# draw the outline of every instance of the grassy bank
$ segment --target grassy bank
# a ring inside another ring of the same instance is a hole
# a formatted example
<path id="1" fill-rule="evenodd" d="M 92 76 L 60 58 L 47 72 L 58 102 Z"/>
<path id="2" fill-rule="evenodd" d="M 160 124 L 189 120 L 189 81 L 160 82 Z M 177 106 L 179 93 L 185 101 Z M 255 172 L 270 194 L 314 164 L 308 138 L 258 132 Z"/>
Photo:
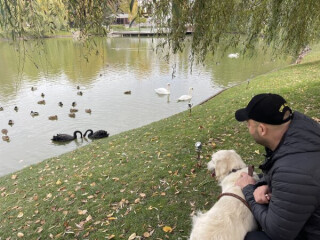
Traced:
<path id="1" fill-rule="evenodd" d="M 263 92 L 272 92 L 281 94 L 286 98 L 294 110 L 301 111 L 314 118 L 320 119 L 320 59 L 318 50 L 317 54 L 310 54 L 311 60 L 305 59 L 307 63 L 290 67 L 258 77 L 245 84 L 229 89 L 202 105 L 194 107 L 191 115 L 187 111 L 143 127 L 101 140 L 58 157 L 50 159 L 17 172 L 0 178 L 0 239 L 140 239 L 186 239 L 190 231 L 191 221 L 190 214 L 199 209 L 208 210 L 217 199 L 220 189 L 205 168 L 213 151 L 224 149 L 235 149 L 247 163 L 253 164 L 257 167 L 263 159 L 263 149 L 255 144 L 247 132 L 246 125 L 234 121 L 234 111 L 246 105 L 253 95 Z M 197 162 L 194 145 L 197 140 L 204 144 L 200 162 Z"/>

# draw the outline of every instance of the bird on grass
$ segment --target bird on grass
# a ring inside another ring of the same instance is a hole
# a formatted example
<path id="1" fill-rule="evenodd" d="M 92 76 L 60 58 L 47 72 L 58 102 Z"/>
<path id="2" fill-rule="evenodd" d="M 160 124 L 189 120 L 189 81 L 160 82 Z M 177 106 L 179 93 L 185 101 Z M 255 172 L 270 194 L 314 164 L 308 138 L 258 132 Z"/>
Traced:
<path id="1" fill-rule="evenodd" d="M 65 134 L 58 134 L 51 139 L 53 141 L 60 142 L 64 142 L 71 141 L 77 139 L 77 134 L 80 134 L 81 139 L 83 136 L 81 131 L 75 130 L 77 131 L 74 131 L 73 135 Z"/>
<path id="2" fill-rule="evenodd" d="M 83 92 L 82 91 L 78 91 L 77 94 L 78 95 L 82 96 L 83 94 Z"/>
<path id="3" fill-rule="evenodd" d="M 60 102 L 57 104 L 61 107 L 64 105 L 62 104 L 64 103 Z"/>
<path id="4" fill-rule="evenodd" d="M 131 90 L 127 91 L 125 91 L 124 94 L 129 95 L 131 94 Z"/>
<path id="5" fill-rule="evenodd" d="M 14 121 L 13 120 L 9 120 L 8 122 L 8 126 L 9 124 L 10 126 L 14 125 Z"/>
<path id="6" fill-rule="evenodd" d="M 45 95 L 44 93 L 43 93 L 41 93 L 41 97 L 43 97 L 44 99 Z"/>
<path id="7" fill-rule="evenodd" d="M 41 100 L 36 103 L 44 105 L 46 104 L 45 100 Z"/>
<path id="8" fill-rule="evenodd" d="M 76 114 L 75 116 L 75 113 L 69 113 L 69 117 L 71 118 L 75 118 Z"/>
<path id="9" fill-rule="evenodd" d="M 14 109 L 17 113 L 18 110 L 18 107 L 16 106 L 15 105 Z"/>
<path id="10" fill-rule="evenodd" d="M 183 101 L 190 101 L 192 98 L 192 94 L 193 88 L 191 87 L 190 86 L 188 95 L 183 95 L 178 98 L 178 102 Z"/>
<path id="11" fill-rule="evenodd" d="M 72 102 L 72 107 L 74 107 L 78 104 L 76 102 Z"/>
<path id="12" fill-rule="evenodd" d="M 2 129 L 1 132 L 2 134 L 7 135 L 8 131 L 7 129 Z"/>
<path id="13" fill-rule="evenodd" d="M 109 136 L 109 133 L 107 131 L 103 130 L 99 130 L 95 132 L 92 131 L 94 130 L 89 129 L 84 133 L 84 137 L 86 137 L 86 134 L 89 133 L 88 136 L 91 139 L 96 139 L 105 138 Z"/>
<path id="14" fill-rule="evenodd" d="M 170 94 L 170 83 L 168 83 L 167 86 L 167 88 L 160 88 L 154 89 L 157 94 L 162 95 L 166 95 Z"/>

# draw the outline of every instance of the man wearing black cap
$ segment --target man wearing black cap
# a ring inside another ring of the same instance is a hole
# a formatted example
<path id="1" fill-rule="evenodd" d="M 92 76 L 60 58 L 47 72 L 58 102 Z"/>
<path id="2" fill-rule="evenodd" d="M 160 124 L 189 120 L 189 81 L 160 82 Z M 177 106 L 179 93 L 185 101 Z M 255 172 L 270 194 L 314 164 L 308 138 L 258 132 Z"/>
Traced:
<path id="1" fill-rule="evenodd" d="M 276 94 L 260 94 L 253 97 L 246 108 L 240 109 L 235 113 L 235 117 L 239 122 L 246 121 L 248 128 L 250 134 L 258 144 L 265 146 L 266 152 L 266 158 L 264 163 L 259 167 L 263 172 L 263 177 L 257 182 L 246 173 L 242 173 L 236 184 L 241 187 L 246 199 L 250 206 L 253 214 L 260 225 L 263 231 L 247 233 L 246 240 L 261 240 L 265 239 L 280 240 L 289 240 L 293 239 L 306 240 L 320 240 L 320 125 L 308 117 L 298 112 L 293 112 L 283 98 Z"/>

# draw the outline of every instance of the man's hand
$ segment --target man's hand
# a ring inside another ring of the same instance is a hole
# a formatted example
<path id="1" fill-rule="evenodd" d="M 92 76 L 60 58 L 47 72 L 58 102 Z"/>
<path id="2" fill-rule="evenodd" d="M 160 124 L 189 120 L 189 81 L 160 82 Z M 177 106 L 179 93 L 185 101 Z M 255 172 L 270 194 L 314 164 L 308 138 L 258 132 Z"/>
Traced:
<path id="1" fill-rule="evenodd" d="M 260 204 L 268 204 L 271 198 L 271 194 L 268 185 L 263 185 L 256 188 L 253 194 L 256 202 Z"/>
<path id="2" fill-rule="evenodd" d="M 256 182 L 254 178 L 250 176 L 246 173 L 242 172 L 240 178 L 236 181 L 236 185 L 241 187 L 241 189 L 242 189 L 248 185 L 250 184 L 254 185 Z"/>

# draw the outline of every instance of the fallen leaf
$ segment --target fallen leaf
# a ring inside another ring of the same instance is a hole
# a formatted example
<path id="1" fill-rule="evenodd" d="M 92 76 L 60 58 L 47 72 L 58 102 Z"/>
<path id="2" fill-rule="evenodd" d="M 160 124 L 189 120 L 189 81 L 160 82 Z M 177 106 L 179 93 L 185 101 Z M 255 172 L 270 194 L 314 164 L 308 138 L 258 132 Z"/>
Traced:
<path id="1" fill-rule="evenodd" d="M 149 238 L 150 237 L 150 233 L 148 232 L 146 232 L 142 235 L 146 238 Z"/>
<path id="2" fill-rule="evenodd" d="M 164 232 L 168 232 L 171 233 L 173 229 L 169 226 L 164 226 L 163 229 Z"/>
<path id="3" fill-rule="evenodd" d="M 24 214 L 22 213 L 24 212 L 19 212 L 19 213 L 17 217 L 18 218 L 22 218 Z"/>
<path id="4" fill-rule="evenodd" d="M 11 178 L 13 180 L 17 179 L 17 175 L 12 175 Z"/>
<path id="5" fill-rule="evenodd" d="M 255 150 L 256 155 L 257 154 L 260 154 L 260 151 L 259 150 Z"/>
<path id="6" fill-rule="evenodd" d="M 21 238 L 25 236 L 24 235 L 22 232 L 18 232 L 17 235 L 20 239 Z"/>
<path id="7" fill-rule="evenodd" d="M 78 214 L 81 215 L 85 215 L 87 212 L 87 210 L 78 210 Z"/>
<path id="8" fill-rule="evenodd" d="M 109 236 L 108 235 L 108 239 L 114 239 L 115 235 L 113 234 Z"/>
<path id="9" fill-rule="evenodd" d="M 56 185 L 61 185 L 62 183 L 60 179 L 59 178 L 56 182 Z"/>
<path id="10" fill-rule="evenodd" d="M 134 240 L 136 237 L 136 233 L 134 233 L 130 235 L 128 239 L 129 240 Z"/>

